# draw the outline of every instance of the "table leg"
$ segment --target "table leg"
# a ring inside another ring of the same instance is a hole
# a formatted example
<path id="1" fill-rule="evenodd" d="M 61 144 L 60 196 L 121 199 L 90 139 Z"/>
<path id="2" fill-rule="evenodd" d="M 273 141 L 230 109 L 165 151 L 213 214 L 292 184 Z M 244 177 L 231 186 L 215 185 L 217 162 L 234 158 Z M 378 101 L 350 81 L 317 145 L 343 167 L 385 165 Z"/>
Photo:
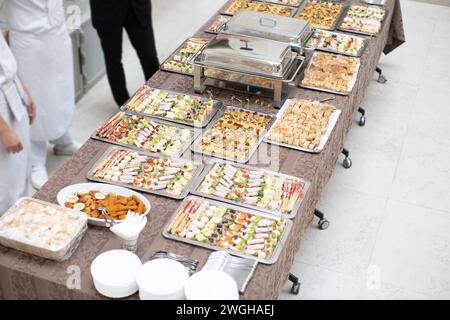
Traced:
<path id="1" fill-rule="evenodd" d="M 298 295 L 301 283 L 299 281 L 298 277 L 297 277 L 291 273 L 290 272 L 288 280 L 293 283 L 291 289 L 291 294 L 293 294 Z"/>
<path id="2" fill-rule="evenodd" d="M 377 81 L 379 83 L 383 84 L 387 82 L 387 78 L 383 75 L 382 70 L 381 68 L 377 66 L 375 71 L 379 74 Z"/>
<path id="3" fill-rule="evenodd" d="M 343 167 L 347 169 L 351 167 L 352 166 L 352 162 L 349 156 L 349 151 L 347 149 L 343 148 L 341 152 L 345 157 L 343 163 Z"/>

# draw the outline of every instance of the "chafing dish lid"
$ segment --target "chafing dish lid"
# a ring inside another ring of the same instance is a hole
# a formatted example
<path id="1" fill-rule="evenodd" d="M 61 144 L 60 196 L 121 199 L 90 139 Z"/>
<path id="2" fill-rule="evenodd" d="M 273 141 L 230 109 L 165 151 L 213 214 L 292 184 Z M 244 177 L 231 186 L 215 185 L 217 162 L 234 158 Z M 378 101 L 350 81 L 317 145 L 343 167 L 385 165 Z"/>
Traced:
<path id="1" fill-rule="evenodd" d="M 224 34 L 221 33 L 208 43 L 196 58 L 194 62 L 205 66 L 216 67 L 241 72 L 279 78 L 284 76 L 295 57 L 295 53 L 292 52 L 289 44 L 265 39 L 238 35 Z"/>
<path id="2" fill-rule="evenodd" d="M 279 41 L 295 43 L 299 43 L 304 34 L 310 31 L 310 26 L 309 22 L 301 19 L 285 17 L 264 13 L 248 11 L 244 10 L 237 13 L 227 22 L 223 30 L 225 33 L 253 36 Z"/>

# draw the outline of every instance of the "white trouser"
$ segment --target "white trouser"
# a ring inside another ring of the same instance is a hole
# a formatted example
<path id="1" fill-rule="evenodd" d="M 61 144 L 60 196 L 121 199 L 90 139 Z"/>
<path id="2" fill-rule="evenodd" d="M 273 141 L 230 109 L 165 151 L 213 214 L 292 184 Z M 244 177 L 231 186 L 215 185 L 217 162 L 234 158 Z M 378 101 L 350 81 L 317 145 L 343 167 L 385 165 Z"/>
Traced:
<path id="1" fill-rule="evenodd" d="M 47 141 L 39 141 L 31 140 L 31 164 L 33 168 L 39 168 L 46 167 L 47 151 Z M 72 138 L 69 132 L 67 132 L 57 139 L 50 141 L 50 143 L 56 146 L 61 147 L 70 146 L 73 142 Z"/>
<path id="2" fill-rule="evenodd" d="M 28 116 L 25 114 L 19 121 L 15 118 L 10 109 L 1 92 L 0 93 L 0 114 L 22 143 L 24 149 L 20 152 L 15 154 L 8 154 L 3 146 L 0 144 L 0 215 L 4 212 L 19 198 L 28 195 L 28 186 L 29 166 L 30 162 L 29 155 L 29 129 Z M 23 106 L 18 106 L 18 108 L 22 108 L 25 110 Z"/>

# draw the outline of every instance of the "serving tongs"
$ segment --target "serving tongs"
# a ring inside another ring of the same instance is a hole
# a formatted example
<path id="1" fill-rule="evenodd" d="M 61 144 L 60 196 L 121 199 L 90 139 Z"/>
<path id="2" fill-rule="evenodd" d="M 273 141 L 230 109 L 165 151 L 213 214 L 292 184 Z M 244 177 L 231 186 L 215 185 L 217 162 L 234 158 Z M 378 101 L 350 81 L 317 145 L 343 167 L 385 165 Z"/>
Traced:
<path id="1" fill-rule="evenodd" d="M 191 276 L 197 269 L 198 264 L 198 260 L 186 258 L 182 256 L 169 252 L 161 250 L 154 253 L 150 259 L 151 260 L 155 259 L 166 258 L 174 260 L 183 264 L 188 271 Z"/>
<path id="2" fill-rule="evenodd" d="M 116 223 L 113 219 L 112 220 L 108 214 L 107 209 L 104 207 L 97 207 L 97 209 L 101 214 L 105 221 L 105 226 L 109 228 L 110 227 L 115 225 Z"/>
<path id="3" fill-rule="evenodd" d="M 319 103 L 323 103 L 328 101 L 335 100 L 335 97 L 330 97 L 328 98 L 324 98 L 326 99 L 319 100 Z"/>

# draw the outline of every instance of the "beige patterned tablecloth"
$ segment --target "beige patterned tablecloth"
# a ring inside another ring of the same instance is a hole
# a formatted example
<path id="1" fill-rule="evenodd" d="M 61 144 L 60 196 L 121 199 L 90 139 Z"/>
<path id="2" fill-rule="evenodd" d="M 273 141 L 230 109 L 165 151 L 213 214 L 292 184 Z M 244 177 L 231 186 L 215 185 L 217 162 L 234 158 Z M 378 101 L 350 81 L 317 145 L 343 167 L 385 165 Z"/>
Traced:
<path id="1" fill-rule="evenodd" d="M 273 299 L 277 297 L 287 278 L 296 252 L 300 246 L 302 237 L 313 220 L 314 209 L 324 187 L 333 172 L 346 136 L 352 125 L 354 114 L 363 99 L 365 90 L 373 78 L 373 74 L 382 52 L 388 53 L 404 41 L 402 19 L 399 0 L 387 0 L 388 17 L 379 36 L 372 38 L 368 47 L 361 58 L 361 66 L 358 79 L 350 96 L 337 96 L 332 103 L 342 109 L 342 114 L 323 151 L 319 154 L 311 154 L 263 144 L 259 148 L 272 152 L 279 152 L 279 171 L 311 180 L 311 187 L 293 223 L 292 230 L 277 262 L 273 265 L 259 265 L 242 299 Z M 90 273 L 90 264 L 97 255 L 104 251 L 120 247 L 120 241 L 110 232 L 100 227 L 90 227 L 73 256 L 65 262 L 55 262 L 35 257 L 0 246 L 0 298 L 41 299 L 98 299 L 103 298 L 95 290 Z M 144 263 L 156 250 L 168 250 L 200 261 L 200 269 L 210 253 L 208 250 L 163 238 L 162 233 L 163 226 L 179 204 L 179 201 L 148 195 L 152 208 L 148 223 L 141 236 L 137 253 Z M 57 193 L 61 188 L 74 183 L 84 182 L 87 171 L 109 145 L 98 141 L 88 140 L 74 156 L 61 167 L 51 179 L 34 197 L 55 203 Z M 272 113 L 276 112 L 269 99 L 215 89 L 211 92 L 225 104 L 236 104 L 239 98 L 248 108 Z M 193 93 L 193 79 L 190 77 L 159 71 L 149 81 L 150 85 L 182 92 Z M 317 99 L 322 99 L 335 95 L 297 88 L 292 88 L 288 96 Z M 195 35 L 206 37 L 212 37 L 201 30 Z M 261 167 L 254 156 L 249 162 Z M 213 16 L 205 27 L 214 19 Z"/>

